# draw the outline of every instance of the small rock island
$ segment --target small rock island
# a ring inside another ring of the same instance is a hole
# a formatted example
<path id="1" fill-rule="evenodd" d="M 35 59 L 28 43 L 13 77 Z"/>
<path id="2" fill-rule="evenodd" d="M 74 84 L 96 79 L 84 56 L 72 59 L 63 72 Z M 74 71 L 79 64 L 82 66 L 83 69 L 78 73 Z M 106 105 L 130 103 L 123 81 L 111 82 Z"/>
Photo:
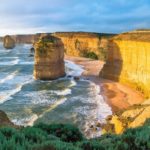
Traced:
<path id="1" fill-rule="evenodd" d="M 13 49 L 15 46 L 15 41 L 11 36 L 7 35 L 6 35 L 3 40 L 3 44 L 4 48 L 9 49 Z"/>
<path id="2" fill-rule="evenodd" d="M 34 44 L 35 51 L 35 55 L 34 57 L 35 61 L 34 70 L 34 77 L 35 79 L 46 80 L 52 80 L 65 76 L 64 56 L 64 46 L 62 42 L 59 38 L 49 35 L 47 35 L 40 38 L 39 41 Z"/>

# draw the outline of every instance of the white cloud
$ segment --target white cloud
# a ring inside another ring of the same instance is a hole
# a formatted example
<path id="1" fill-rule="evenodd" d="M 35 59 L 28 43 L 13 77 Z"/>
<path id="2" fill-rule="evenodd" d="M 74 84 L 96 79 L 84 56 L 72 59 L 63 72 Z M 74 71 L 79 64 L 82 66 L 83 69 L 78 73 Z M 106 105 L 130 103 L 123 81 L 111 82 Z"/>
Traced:
<path id="1" fill-rule="evenodd" d="M 73 31 L 71 30 L 79 31 L 84 30 L 82 31 L 105 32 L 121 32 L 125 31 L 130 30 L 137 27 L 142 28 L 150 27 L 150 23 L 149 19 L 150 13 L 150 2 L 147 0 L 134 0 L 130 1 L 124 0 L 80 0 L 24 0 L 12 0 L 14 1 L 6 0 L 1 0 L 0 9 L 0 17 L 1 15 L 0 24 L 0 35 L 6 34 L 29 33 L 41 32 L 68 31 Z"/>

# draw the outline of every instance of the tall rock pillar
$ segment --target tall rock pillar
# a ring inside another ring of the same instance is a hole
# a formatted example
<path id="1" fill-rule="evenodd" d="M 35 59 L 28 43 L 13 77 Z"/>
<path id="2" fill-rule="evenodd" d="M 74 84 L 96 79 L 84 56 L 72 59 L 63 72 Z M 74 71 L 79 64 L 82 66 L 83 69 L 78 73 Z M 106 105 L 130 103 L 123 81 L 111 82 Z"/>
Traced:
<path id="1" fill-rule="evenodd" d="M 4 48 L 9 49 L 13 49 L 15 46 L 15 42 L 13 38 L 11 36 L 7 35 L 6 35 L 3 40 L 3 44 Z"/>
<path id="2" fill-rule="evenodd" d="M 34 58 L 35 62 L 34 69 L 34 75 L 35 79 L 46 80 L 52 80 L 56 79 L 65 75 L 64 58 L 64 46 L 60 39 L 50 35 L 46 35 L 46 36 L 41 37 L 39 41 L 34 45 L 35 50 L 35 54 Z"/>

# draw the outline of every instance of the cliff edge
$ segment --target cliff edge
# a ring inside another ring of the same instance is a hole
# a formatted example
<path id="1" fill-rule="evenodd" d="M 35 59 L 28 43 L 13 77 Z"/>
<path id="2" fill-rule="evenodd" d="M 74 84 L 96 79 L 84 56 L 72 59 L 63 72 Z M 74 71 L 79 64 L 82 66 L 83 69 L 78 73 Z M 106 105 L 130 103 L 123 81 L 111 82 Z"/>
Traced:
<path id="1" fill-rule="evenodd" d="M 150 98 L 150 46 L 150 32 L 148 31 L 134 31 L 132 32 L 124 33 L 114 37 L 108 42 L 108 54 L 106 63 L 100 74 L 101 77 L 108 79 L 114 80 L 128 85 L 134 88 L 144 94 L 146 98 Z"/>

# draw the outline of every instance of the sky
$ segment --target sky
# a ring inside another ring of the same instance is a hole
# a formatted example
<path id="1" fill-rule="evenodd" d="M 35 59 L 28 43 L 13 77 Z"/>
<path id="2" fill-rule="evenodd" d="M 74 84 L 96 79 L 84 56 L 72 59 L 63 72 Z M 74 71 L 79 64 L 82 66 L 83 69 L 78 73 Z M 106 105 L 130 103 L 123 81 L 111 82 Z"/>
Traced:
<path id="1" fill-rule="evenodd" d="M 117 33 L 124 32 L 141 28 L 150 28 L 150 0 L 0 0 L 0 35 L 13 34 L 21 34 L 36 33 L 45 32 L 68 31 L 85 31 L 89 32 L 110 33 Z"/>

